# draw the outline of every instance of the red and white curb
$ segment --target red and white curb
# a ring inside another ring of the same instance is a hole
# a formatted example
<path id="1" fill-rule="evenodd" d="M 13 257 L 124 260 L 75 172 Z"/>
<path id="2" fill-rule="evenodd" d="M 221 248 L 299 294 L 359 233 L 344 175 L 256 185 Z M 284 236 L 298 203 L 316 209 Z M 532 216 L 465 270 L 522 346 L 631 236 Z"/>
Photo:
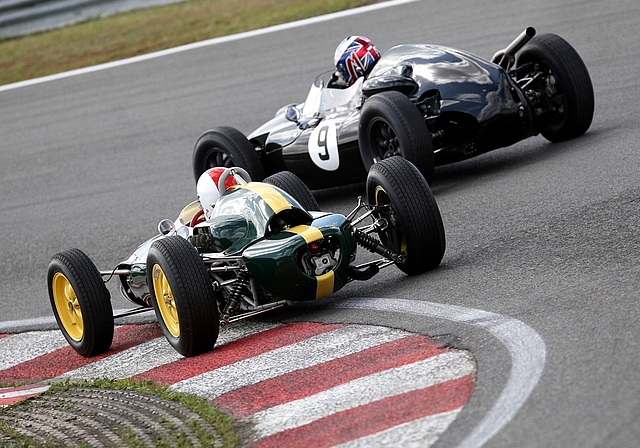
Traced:
<path id="1" fill-rule="evenodd" d="M 224 328 L 213 351 L 193 358 L 183 358 L 170 347 L 156 324 L 133 325 L 116 328 L 112 349 L 105 354 L 91 359 L 80 357 L 67 345 L 59 330 L 20 333 L 0 338 L 0 383 L 28 382 L 36 385 L 17 388 L 0 389 L 0 404 L 5 405 L 46 390 L 49 382 L 98 378 L 152 380 L 176 390 L 206 398 L 235 418 L 252 426 L 255 437 L 253 445 L 258 447 L 281 446 L 430 446 L 456 417 L 473 393 L 476 369 L 475 362 L 468 352 L 443 347 L 427 337 L 389 328 L 376 326 L 306 323 L 279 325 L 248 321 Z"/>
<path id="2" fill-rule="evenodd" d="M 49 389 L 50 386 L 44 384 L 40 385 L 36 384 L 37 385 L 29 385 L 0 389 L 0 406 L 5 407 L 31 397 L 37 396 Z"/>
<path id="3" fill-rule="evenodd" d="M 194 358 L 183 359 L 170 348 L 155 325 L 128 326 L 117 329 L 112 350 L 106 354 L 89 360 L 79 357 L 66 344 L 59 331 L 22 333 L 13 335 L 0 334 L 0 383 L 29 383 L 68 378 L 91 378 L 95 377 L 152 379 L 180 390 L 203 394 L 237 417 L 250 422 L 259 416 L 271 418 L 269 409 L 299 412 L 298 401 L 310 415 L 315 404 L 310 397 L 318 395 L 320 405 L 349 401 L 351 396 L 335 398 L 329 394 L 340 391 L 341 384 L 352 383 L 360 396 L 366 395 L 367 384 L 376 384 L 375 379 L 391 371 L 400 375 L 413 364 L 441 358 L 442 354 L 418 357 L 394 366 L 385 365 L 379 372 L 358 373 L 358 368 L 393 358 L 375 355 L 375 362 L 362 361 L 336 367 L 337 360 L 325 359 L 301 368 L 303 378 L 295 378 L 295 371 L 277 370 L 289 364 L 290 353 L 281 351 L 281 359 L 268 365 L 245 364 L 246 370 L 238 373 L 241 378 L 257 375 L 254 383 L 238 384 L 236 389 L 220 389 L 224 376 L 232 373 L 232 364 L 259 356 L 261 362 L 268 358 L 267 352 L 289 346 L 337 329 L 362 326 L 324 326 L 327 331 L 313 332 L 313 324 L 291 324 L 311 326 L 289 331 L 290 326 L 276 326 L 247 322 L 243 325 L 233 325 L 223 330 L 214 352 Z M 506 347 L 511 357 L 510 373 L 500 395 L 479 423 L 471 428 L 459 447 L 481 447 L 510 422 L 526 401 L 538 383 L 545 366 L 546 346 L 539 334 L 519 320 L 495 313 L 470 308 L 416 300 L 380 298 L 361 298 L 313 303 L 320 308 L 363 309 L 409 317 L 414 316 L 462 323 L 489 333 Z M 332 439 L 318 445 L 363 446 L 430 446 L 456 417 L 472 393 L 473 384 L 440 400 L 435 394 L 399 412 L 393 407 L 427 390 L 435 392 L 437 388 L 454 390 L 462 382 L 479 375 L 469 355 L 462 353 L 467 359 L 452 378 L 436 386 L 418 387 L 414 390 L 387 397 L 373 397 L 379 401 L 348 408 L 339 403 L 332 414 L 322 409 L 311 423 L 296 421 L 296 426 L 262 438 L 259 443 L 277 443 L 277 437 L 292 437 L 290 445 L 295 447 L 295 437 L 304 438 L 304 429 L 315 426 L 326 429 L 336 422 L 349 427 L 340 429 L 342 437 L 349 441 L 340 444 Z M 352 362 L 357 353 L 365 354 L 419 337 L 382 328 L 377 336 L 386 341 L 346 356 Z M 0 323 L 0 330 L 26 327 L 44 323 L 39 319 Z M 0 390 L 1 397 L 13 400 L 19 390 Z M 394 381 L 412 383 L 415 372 L 406 377 L 394 377 Z M 316 347 L 311 346 L 307 354 L 298 352 L 297 358 L 313 357 Z M 368 436 L 358 432 L 357 427 L 372 427 Z M 354 376 L 342 383 L 338 380 L 349 371 Z M 429 412 L 426 405 L 447 403 Z M 364 410 L 364 420 L 354 414 L 355 410 Z M 284 388 L 277 382 L 279 377 L 287 380 Z M 208 373 L 217 369 L 220 374 L 211 378 Z M 336 377 L 339 384 L 323 383 Z M 421 343 L 437 347 L 424 337 Z M 428 376 L 433 372 L 421 370 L 418 374 Z M 373 427 L 381 421 L 389 428 Z M 464 368 L 475 372 L 465 376 Z M 201 390 L 197 378 L 205 382 Z M 234 395 L 245 400 L 235 402 Z M 438 348 L 446 353 L 457 351 Z M 349 434 L 350 428 L 356 428 L 356 433 Z M 211 380 L 212 390 L 205 387 Z"/>
<path id="4" fill-rule="evenodd" d="M 526 401 L 537 384 L 542 374 L 546 361 L 546 344 L 540 335 L 533 329 L 517 319 L 499 314 L 455 305 L 415 300 L 380 298 L 363 298 L 360 299 L 335 300 L 318 306 L 337 308 L 375 310 L 376 312 L 395 313 L 405 316 L 410 315 L 447 320 L 468 325 L 488 332 L 505 346 L 511 356 L 511 367 L 508 379 L 496 401 L 480 422 L 475 426 L 457 448 L 468 448 L 481 447 L 510 422 Z"/>

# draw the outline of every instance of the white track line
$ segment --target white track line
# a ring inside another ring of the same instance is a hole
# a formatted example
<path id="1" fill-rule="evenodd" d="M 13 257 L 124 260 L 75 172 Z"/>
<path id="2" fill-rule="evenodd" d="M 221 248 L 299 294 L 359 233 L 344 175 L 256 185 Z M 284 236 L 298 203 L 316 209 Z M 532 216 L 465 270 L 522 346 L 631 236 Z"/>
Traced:
<path id="1" fill-rule="evenodd" d="M 48 385 L 31 385 L 28 387 L 24 387 L 8 388 L 0 389 L 0 399 L 19 397 L 21 397 L 27 394 L 36 394 L 44 392 L 51 387 Z"/>
<path id="2" fill-rule="evenodd" d="M 52 75 L 0 86 L 0 92 L 6 91 L 89 73 L 135 63 L 200 48 L 258 36 L 328 21 L 399 5 L 414 2 L 419 0 L 393 0 L 379 3 L 302 20 L 236 34 L 202 41 L 121 60 Z"/>

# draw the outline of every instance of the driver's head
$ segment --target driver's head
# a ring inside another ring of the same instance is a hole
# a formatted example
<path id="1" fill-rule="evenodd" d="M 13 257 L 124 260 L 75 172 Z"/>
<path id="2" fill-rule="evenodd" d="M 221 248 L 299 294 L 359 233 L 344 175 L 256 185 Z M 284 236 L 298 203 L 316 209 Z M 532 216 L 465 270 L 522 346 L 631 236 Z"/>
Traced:
<path id="1" fill-rule="evenodd" d="M 198 198 L 207 220 L 211 218 L 215 205 L 220 197 L 220 193 L 218 185 L 220 177 L 225 170 L 225 167 L 215 167 L 209 169 L 202 174 L 198 180 L 196 189 L 197 191 Z M 233 186 L 238 184 L 234 175 L 229 175 L 225 181 L 225 189 L 229 189 Z"/>
<path id="2" fill-rule="evenodd" d="M 351 36 L 344 39 L 338 46 L 335 52 L 334 60 L 337 70 L 347 86 L 351 86 L 360 77 L 368 75 L 368 74 L 380 57 L 380 53 L 372 42 L 367 38 L 363 36 Z"/>

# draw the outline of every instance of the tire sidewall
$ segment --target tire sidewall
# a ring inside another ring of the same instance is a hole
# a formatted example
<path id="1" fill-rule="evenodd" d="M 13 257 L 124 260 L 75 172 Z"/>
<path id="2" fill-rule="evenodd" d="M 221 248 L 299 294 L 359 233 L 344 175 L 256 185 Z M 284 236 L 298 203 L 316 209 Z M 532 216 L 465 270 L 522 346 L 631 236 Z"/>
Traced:
<path id="1" fill-rule="evenodd" d="M 265 178 L 263 182 L 281 189 L 291 196 L 307 211 L 318 211 L 321 209 L 311 191 L 304 182 L 297 177 L 294 173 L 287 171 L 282 171 Z"/>
<path id="2" fill-rule="evenodd" d="M 113 340 L 114 326 L 113 314 L 111 309 L 110 294 L 103 283 L 99 272 L 91 260 L 82 252 L 78 250 L 71 250 L 57 254 L 51 261 L 48 268 L 47 277 L 48 292 L 55 319 L 63 335 L 71 347 L 81 356 L 90 357 L 100 354 L 108 350 Z M 62 274 L 73 288 L 77 298 L 82 316 L 83 326 L 82 338 L 78 342 L 68 334 L 59 315 L 56 305 L 53 292 L 53 278 L 58 273 Z M 73 266 L 77 261 L 77 256 L 85 264 L 84 268 L 90 271 L 84 273 L 86 278 L 78 278 L 78 268 Z M 92 289 L 96 297 L 87 297 L 87 293 Z M 89 299 L 96 303 L 89 304 Z"/>
<path id="3" fill-rule="evenodd" d="M 434 167 L 434 162 L 432 138 L 422 115 L 407 96 L 397 91 L 387 91 L 374 95 L 366 101 L 361 112 L 359 124 L 359 149 L 364 166 L 367 170 L 374 164 L 374 151 L 372 147 L 371 134 L 372 127 L 381 123 L 389 125 L 397 136 L 400 147 L 399 151 L 400 155 L 414 164 L 424 176 L 428 183 L 432 182 Z"/>
<path id="4" fill-rule="evenodd" d="M 174 297 L 179 319 L 182 313 L 181 306 L 182 308 L 181 292 L 175 287 L 176 281 L 174 274 L 167 260 L 158 248 L 152 245 L 149 250 L 147 257 L 148 283 L 151 302 L 157 320 L 165 336 L 171 345 L 181 354 L 186 349 L 184 341 L 172 335 L 168 328 L 158 305 L 153 282 L 153 266 L 157 264 L 162 270 L 172 288 L 172 293 Z M 180 335 L 183 335 L 183 323 L 180 321 Z"/>
<path id="5" fill-rule="evenodd" d="M 167 339 L 174 349 L 185 356 L 192 356 L 212 349 L 217 339 L 219 331 L 219 317 L 215 295 L 203 262 L 195 249 L 189 242 L 178 236 L 169 236 L 152 243 L 147 256 L 147 278 L 152 305 L 158 321 Z M 178 316 L 180 333 L 176 338 L 168 329 L 158 305 L 153 283 L 153 268 L 156 264 L 160 266 L 170 286 Z M 189 297 L 194 291 L 198 294 L 204 294 L 205 297 Z M 195 269 L 190 277 L 186 271 L 188 269 Z M 174 251 L 177 244 L 180 250 Z M 180 258 L 189 256 L 191 259 Z"/>
<path id="6" fill-rule="evenodd" d="M 398 157 L 393 157 L 373 166 L 369 173 L 366 183 L 366 192 L 369 203 L 375 204 L 375 197 L 377 186 L 381 187 L 389 197 L 393 209 L 399 221 L 399 226 L 406 248 L 406 258 L 401 262 L 396 264 L 401 270 L 409 275 L 414 275 L 433 269 L 439 265 L 443 257 L 446 243 L 444 233 L 444 228 L 439 209 L 428 184 L 416 167 Z M 401 161 L 400 165 L 406 165 L 400 170 L 391 164 Z M 387 243 L 385 236 L 380 234 L 382 243 Z M 395 251 L 399 248 L 390 248 Z"/>
<path id="7" fill-rule="evenodd" d="M 249 174 L 253 180 L 260 180 L 264 178 L 264 169 L 261 163 L 260 158 L 256 150 L 249 140 L 241 132 L 234 128 L 226 126 L 222 126 L 208 130 L 199 137 L 195 145 L 192 160 L 192 165 L 196 183 L 203 172 L 212 167 L 208 162 L 213 153 L 218 152 L 216 148 L 223 151 L 232 160 L 232 166 L 237 166 L 245 169 Z"/>
<path id="8" fill-rule="evenodd" d="M 566 40 L 554 34 L 543 34 L 533 38 L 521 51 L 517 60 L 517 66 L 530 62 L 537 62 L 549 68 L 557 79 L 565 96 L 564 104 L 567 109 L 561 121 L 557 123 L 540 130 L 543 136 L 553 142 L 566 140 L 577 137 L 587 131 L 591 123 L 594 111 L 594 94 L 591 79 L 585 64 L 577 52 Z"/>

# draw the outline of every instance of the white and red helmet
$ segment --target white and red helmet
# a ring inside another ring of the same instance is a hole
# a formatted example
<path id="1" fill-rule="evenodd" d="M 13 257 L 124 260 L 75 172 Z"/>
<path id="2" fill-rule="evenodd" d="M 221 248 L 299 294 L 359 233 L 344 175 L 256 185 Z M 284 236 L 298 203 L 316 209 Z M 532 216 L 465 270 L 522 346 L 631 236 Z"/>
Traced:
<path id="1" fill-rule="evenodd" d="M 335 52 L 334 61 L 337 69 L 347 86 L 353 85 L 358 78 L 367 75 L 379 59 L 381 55 L 374 44 L 367 38 L 363 36 L 351 36 L 344 39 L 338 46 Z"/>
<path id="2" fill-rule="evenodd" d="M 215 167 L 209 169 L 202 174 L 198 180 L 196 189 L 197 191 L 198 199 L 204 212 L 205 217 L 208 221 L 211 218 L 215 205 L 220 197 L 219 180 L 223 173 L 230 168 L 219 167 Z M 233 186 L 245 182 L 241 181 L 239 182 L 235 175 L 231 174 L 226 177 L 225 182 L 225 190 L 232 188 Z"/>

